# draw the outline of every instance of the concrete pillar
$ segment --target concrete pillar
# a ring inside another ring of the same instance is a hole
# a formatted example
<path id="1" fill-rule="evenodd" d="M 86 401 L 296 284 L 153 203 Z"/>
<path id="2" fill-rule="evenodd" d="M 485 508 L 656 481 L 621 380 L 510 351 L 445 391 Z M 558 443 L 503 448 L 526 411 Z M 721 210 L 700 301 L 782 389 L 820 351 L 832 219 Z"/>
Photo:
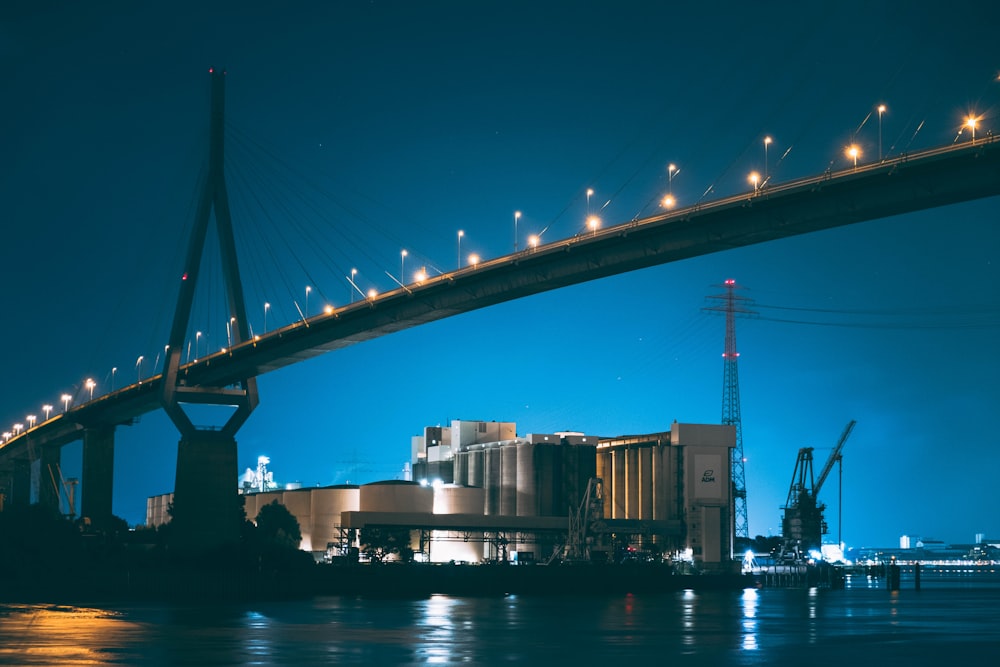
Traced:
<path id="1" fill-rule="evenodd" d="M 18 459 L 14 461 L 9 501 L 12 505 L 20 507 L 25 507 L 30 504 L 31 494 L 31 465 L 29 460 L 25 459 Z"/>
<path id="2" fill-rule="evenodd" d="M 198 431 L 179 440 L 172 520 L 175 547 L 186 550 L 203 550 L 238 542 L 241 524 L 241 510 L 238 493 L 237 445 L 234 438 L 217 431 Z"/>
<path id="3" fill-rule="evenodd" d="M 90 520 L 92 526 L 102 526 L 107 524 L 112 516 L 114 444 L 114 425 L 95 428 L 89 428 L 84 431 L 82 454 L 82 468 L 80 516 Z"/>
<path id="4" fill-rule="evenodd" d="M 39 476 L 38 483 L 38 503 L 61 513 L 60 505 L 61 471 L 60 473 L 61 448 L 54 446 L 42 446 L 40 464 L 38 472 Z"/>

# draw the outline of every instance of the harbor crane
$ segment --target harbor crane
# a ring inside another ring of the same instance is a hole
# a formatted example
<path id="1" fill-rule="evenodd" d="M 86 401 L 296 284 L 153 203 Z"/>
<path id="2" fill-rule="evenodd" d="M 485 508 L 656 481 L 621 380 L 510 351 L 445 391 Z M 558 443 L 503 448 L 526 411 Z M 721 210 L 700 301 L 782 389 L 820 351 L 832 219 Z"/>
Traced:
<path id="1" fill-rule="evenodd" d="M 813 468 L 813 447 L 806 447 L 799 450 L 786 502 L 782 508 L 784 512 L 782 520 L 783 554 L 794 554 L 797 559 L 812 550 L 819 550 L 822 543 L 822 536 L 829 531 L 824 516 L 825 504 L 818 502 L 818 495 L 834 464 L 841 460 L 843 448 L 857 421 L 852 420 L 847 425 L 818 477 L 814 479 Z"/>

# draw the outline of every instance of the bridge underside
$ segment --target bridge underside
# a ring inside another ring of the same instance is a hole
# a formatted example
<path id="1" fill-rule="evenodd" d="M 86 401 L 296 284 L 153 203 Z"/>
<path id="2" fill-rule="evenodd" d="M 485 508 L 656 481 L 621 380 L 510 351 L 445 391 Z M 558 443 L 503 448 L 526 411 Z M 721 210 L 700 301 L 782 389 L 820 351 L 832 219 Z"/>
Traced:
<path id="1" fill-rule="evenodd" d="M 415 326 L 511 300 L 612 275 L 707 254 L 879 218 L 1000 195 L 1000 140 L 947 148 L 783 185 L 771 186 L 759 191 L 628 223 L 530 249 L 389 292 L 283 328 L 179 368 L 175 379 L 179 386 L 205 388 L 232 387 L 263 374 L 324 353 Z M 44 423 L 0 447 L 0 466 L 13 481 L 11 499 L 22 499 L 19 462 L 27 458 L 28 440 L 37 446 L 58 446 L 79 438 L 84 426 L 122 424 L 161 406 L 164 390 L 162 374 L 98 399 Z M 183 437 L 177 464 L 191 457 L 190 448 L 206 447 L 205 474 L 236 480 L 235 440 L 207 433 Z M 183 479 L 178 472 L 177 498 L 183 487 L 198 496 L 199 471 Z M 220 499 L 220 512 L 229 512 L 228 500 Z M 100 490 L 92 499 L 104 508 Z M 216 501 L 203 497 L 202 507 Z"/>

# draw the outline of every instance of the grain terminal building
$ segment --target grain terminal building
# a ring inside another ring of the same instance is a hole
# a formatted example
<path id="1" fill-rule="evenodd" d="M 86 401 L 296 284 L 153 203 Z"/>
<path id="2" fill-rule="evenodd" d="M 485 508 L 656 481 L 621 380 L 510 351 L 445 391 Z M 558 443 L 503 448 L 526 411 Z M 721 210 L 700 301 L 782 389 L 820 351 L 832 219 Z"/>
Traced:
<path id="1" fill-rule="evenodd" d="M 409 531 L 417 558 L 433 561 L 547 560 L 554 559 L 616 560 L 628 555 L 660 554 L 692 560 L 705 568 L 728 563 L 732 558 L 733 518 L 730 473 L 731 448 L 736 444 L 734 426 L 672 423 L 669 432 L 602 439 L 575 432 L 517 436 L 514 422 L 452 421 L 450 426 L 428 427 L 411 441 L 414 480 L 269 491 L 244 495 L 246 513 L 252 520 L 263 506 L 277 500 L 298 519 L 303 538 L 300 547 L 317 555 L 347 553 L 358 547 L 364 530 Z M 147 499 L 147 525 L 157 525 L 168 520 L 169 495 Z"/>

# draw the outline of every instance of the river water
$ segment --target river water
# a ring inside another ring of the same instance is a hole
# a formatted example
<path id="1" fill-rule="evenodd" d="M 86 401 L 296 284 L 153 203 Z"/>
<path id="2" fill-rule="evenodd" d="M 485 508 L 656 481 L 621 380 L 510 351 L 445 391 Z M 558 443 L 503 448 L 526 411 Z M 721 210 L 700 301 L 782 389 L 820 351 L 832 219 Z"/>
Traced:
<path id="1" fill-rule="evenodd" d="M 803 589 L 747 589 L 743 591 L 546 597 L 526 596 L 465 597 L 435 596 L 419 599 L 320 597 L 308 600 L 220 605 L 128 605 L 100 607 L 0 604 L 0 665 L 309 665 L 332 664 L 403 665 L 420 664 L 620 665 L 635 664 L 850 666 L 889 665 L 995 664 L 1000 651 L 1000 586 L 909 589 L 891 592 L 878 587 L 859 586 L 845 590 Z"/>

